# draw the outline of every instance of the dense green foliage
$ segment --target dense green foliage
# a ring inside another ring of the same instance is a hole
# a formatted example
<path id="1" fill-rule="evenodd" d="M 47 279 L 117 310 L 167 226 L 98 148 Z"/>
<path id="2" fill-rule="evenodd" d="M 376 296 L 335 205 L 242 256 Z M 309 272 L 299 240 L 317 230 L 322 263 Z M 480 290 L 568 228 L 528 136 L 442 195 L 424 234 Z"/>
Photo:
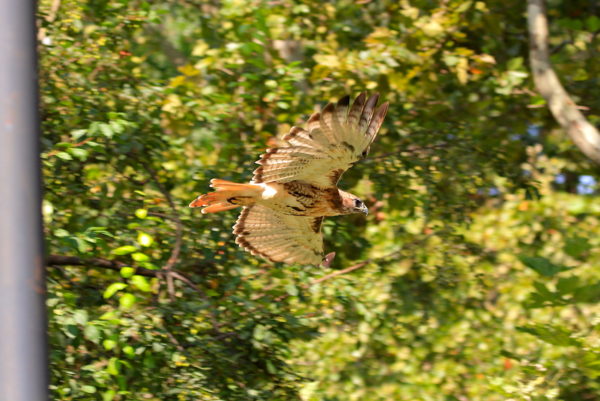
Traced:
<path id="1" fill-rule="evenodd" d="M 420 0 L 382 1 L 246 1 L 42 0 L 39 9 L 45 193 L 44 214 L 49 262 L 48 280 L 53 398 L 59 400 L 302 400 L 306 401 L 461 400 L 600 400 L 600 271 L 600 211 L 595 167 L 581 155 L 552 120 L 542 100 L 533 90 L 527 65 L 527 36 L 523 1 Z M 326 250 L 338 252 L 331 268 L 271 265 L 236 248 L 230 230 L 237 213 L 202 216 L 186 204 L 207 190 L 210 177 L 246 182 L 260 153 L 325 102 L 362 91 L 379 92 L 391 105 L 386 121 L 369 157 L 345 175 L 340 185 L 365 199 L 372 213 L 325 220 Z M 550 4 L 555 67 L 592 122 L 599 123 L 600 97 L 600 19 L 593 1 L 554 0 Z M 67 264 L 55 255 L 73 257 Z"/>

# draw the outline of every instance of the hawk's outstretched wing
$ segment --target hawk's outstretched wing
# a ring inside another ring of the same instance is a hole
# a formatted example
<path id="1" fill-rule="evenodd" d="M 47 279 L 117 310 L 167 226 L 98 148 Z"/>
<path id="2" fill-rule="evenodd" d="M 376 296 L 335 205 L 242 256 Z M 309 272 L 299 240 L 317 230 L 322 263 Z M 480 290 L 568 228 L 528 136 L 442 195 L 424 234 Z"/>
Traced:
<path id="1" fill-rule="evenodd" d="M 302 181 L 321 187 L 335 186 L 341 176 L 352 164 L 366 156 L 370 145 L 374 140 L 388 110 L 388 102 L 376 108 L 379 95 L 375 94 L 367 99 L 362 92 L 350 107 L 349 96 L 340 99 L 337 104 L 328 104 L 321 113 L 312 114 L 307 123 L 307 130 L 295 127 L 283 138 L 290 146 L 268 149 L 256 163 L 262 165 L 254 171 L 253 182 L 258 183 Z"/>
<path id="2" fill-rule="evenodd" d="M 285 215 L 260 205 L 245 206 L 234 227 L 234 233 L 237 237 L 235 242 L 254 255 L 259 255 L 275 262 L 310 264 L 320 264 L 323 259 L 323 243 L 321 231 L 321 223 L 324 217 L 312 217 Z"/>

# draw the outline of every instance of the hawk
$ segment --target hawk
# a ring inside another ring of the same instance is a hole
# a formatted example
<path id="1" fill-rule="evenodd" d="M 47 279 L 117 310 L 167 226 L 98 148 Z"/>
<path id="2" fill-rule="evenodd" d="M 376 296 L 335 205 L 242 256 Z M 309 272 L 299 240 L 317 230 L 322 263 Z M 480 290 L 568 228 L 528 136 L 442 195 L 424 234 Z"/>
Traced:
<path id="1" fill-rule="evenodd" d="M 201 213 L 210 213 L 244 207 L 233 229 L 238 244 L 249 252 L 275 262 L 310 264 L 320 264 L 323 260 L 323 242 L 321 227 L 324 217 L 369 212 L 364 202 L 356 196 L 338 188 L 337 184 L 343 173 L 355 163 L 365 157 L 382 124 L 388 109 L 388 102 L 377 107 L 378 94 L 368 97 L 362 92 L 351 105 L 349 96 L 341 98 L 336 104 L 330 103 L 319 113 L 313 114 L 306 123 L 306 129 L 294 126 L 284 138 L 285 146 L 269 148 L 256 163 L 260 165 L 254 172 L 252 180 L 248 184 L 235 183 L 216 178 L 211 180 L 210 186 L 217 191 L 198 196 L 189 206 L 194 207 L 205 206 Z"/>

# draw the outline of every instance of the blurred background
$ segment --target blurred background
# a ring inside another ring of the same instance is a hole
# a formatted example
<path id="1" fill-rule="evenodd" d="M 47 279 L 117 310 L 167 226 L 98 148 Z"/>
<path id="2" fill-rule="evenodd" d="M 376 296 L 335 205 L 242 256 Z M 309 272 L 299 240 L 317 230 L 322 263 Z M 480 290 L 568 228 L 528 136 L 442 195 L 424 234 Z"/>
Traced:
<path id="1" fill-rule="evenodd" d="M 389 400 L 600 400 L 600 236 L 598 168 L 577 149 L 554 120 L 534 87 L 529 69 L 526 3 L 514 0 L 289 1 L 227 0 L 220 1 L 40 0 L 39 8 L 43 133 L 44 214 L 48 270 L 52 389 L 55 400 L 226 400 L 380 401 Z M 238 211 L 203 216 L 186 205 L 207 188 L 211 177 L 247 182 L 260 153 L 326 103 L 362 91 L 377 92 L 392 106 L 368 158 L 347 172 L 339 185 L 365 199 L 371 213 L 325 219 L 326 250 L 338 252 L 332 267 L 273 265 L 239 250 L 230 231 Z M 593 125 L 600 121 L 600 7 L 595 0 L 551 0 L 548 5 L 552 62 L 567 90 Z"/>

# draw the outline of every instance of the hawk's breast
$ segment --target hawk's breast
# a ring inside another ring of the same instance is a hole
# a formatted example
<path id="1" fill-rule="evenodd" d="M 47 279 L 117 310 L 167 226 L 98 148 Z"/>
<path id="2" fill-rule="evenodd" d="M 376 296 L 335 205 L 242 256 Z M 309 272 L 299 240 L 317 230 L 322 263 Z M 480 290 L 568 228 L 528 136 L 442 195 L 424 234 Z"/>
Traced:
<path id="1" fill-rule="evenodd" d="M 341 199 L 338 189 L 334 187 L 328 188 L 322 188 L 300 181 L 293 181 L 285 183 L 263 183 L 259 184 L 265 188 L 260 199 L 256 202 L 283 214 L 299 216 L 333 216 L 341 214 L 338 209 L 341 207 Z"/>

